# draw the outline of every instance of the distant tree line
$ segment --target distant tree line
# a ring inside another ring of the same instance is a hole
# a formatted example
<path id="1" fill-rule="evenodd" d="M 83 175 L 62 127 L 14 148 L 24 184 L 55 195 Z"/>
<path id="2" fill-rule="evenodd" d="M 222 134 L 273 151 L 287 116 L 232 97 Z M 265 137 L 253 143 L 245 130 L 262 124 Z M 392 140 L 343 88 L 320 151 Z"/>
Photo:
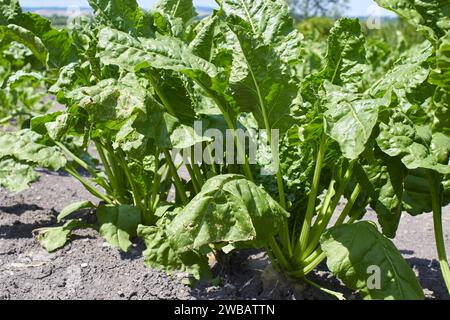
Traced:
<path id="1" fill-rule="evenodd" d="M 311 17 L 323 16 L 335 18 L 341 15 L 349 8 L 348 4 L 350 0 L 286 0 L 289 6 L 291 12 L 295 19 L 307 19 Z"/>
<path id="2" fill-rule="evenodd" d="M 64 27 L 67 25 L 68 17 L 63 15 L 60 15 L 54 14 L 48 17 L 54 27 Z"/>

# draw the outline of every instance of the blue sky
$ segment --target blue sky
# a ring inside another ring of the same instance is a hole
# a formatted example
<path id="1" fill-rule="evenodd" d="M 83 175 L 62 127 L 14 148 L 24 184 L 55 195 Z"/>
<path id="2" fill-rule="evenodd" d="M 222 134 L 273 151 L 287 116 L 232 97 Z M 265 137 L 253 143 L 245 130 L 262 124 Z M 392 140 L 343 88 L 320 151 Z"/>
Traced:
<path id="1" fill-rule="evenodd" d="M 34 7 L 51 6 L 61 6 L 65 7 L 73 5 L 84 7 L 88 6 L 87 0 L 63 0 L 65 1 L 57 0 L 19 0 L 22 6 Z M 373 0 L 350 0 L 350 9 L 347 13 L 347 15 L 352 16 L 363 16 L 368 14 L 367 10 L 371 6 L 375 4 Z M 194 0 L 194 4 L 201 6 L 210 6 L 215 5 L 215 1 L 211 0 Z M 156 2 L 155 0 L 138 0 L 138 1 L 142 7 L 147 8 Z M 382 15 L 391 15 L 391 13 L 382 9 L 381 11 L 380 11 Z"/>

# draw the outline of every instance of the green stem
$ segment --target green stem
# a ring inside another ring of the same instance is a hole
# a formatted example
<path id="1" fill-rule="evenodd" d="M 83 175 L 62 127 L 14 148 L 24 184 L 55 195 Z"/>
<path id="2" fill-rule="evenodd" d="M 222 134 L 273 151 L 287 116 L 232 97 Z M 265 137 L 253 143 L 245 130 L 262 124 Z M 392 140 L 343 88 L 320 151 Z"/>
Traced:
<path id="1" fill-rule="evenodd" d="M 106 203 L 113 204 L 113 201 L 94 187 L 90 185 L 90 183 L 85 180 L 75 169 L 70 167 L 71 166 L 67 166 L 65 169 L 66 173 L 67 172 L 73 177 L 79 181 L 86 189 L 89 192 L 94 196 L 106 202 Z"/>
<path id="2" fill-rule="evenodd" d="M 214 175 L 218 175 L 218 172 L 216 166 L 215 159 L 213 158 L 211 148 L 207 147 L 208 151 L 211 161 L 211 167 L 214 174 Z"/>
<path id="3" fill-rule="evenodd" d="M 302 258 L 307 257 L 315 248 L 323 232 L 328 224 L 333 212 L 329 213 L 330 203 L 335 195 L 337 199 L 337 195 L 334 186 L 337 180 L 331 179 L 330 183 L 319 214 L 318 215 L 315 225 L 311 228 L 310 235 L 310 239 L 307 246 L 302 254 Z"/>
<path id="4" fill-rule="evenodd" d="M 119 149 L 117 152 L 118 157 L 120 162 L 120 164 L 131 187 L 133 196 L 133 201 L 135 206 L 140 210 L 142 218 L 144 219 L 146 212 L 145 208 L 143 206 L 142 200 L 140 195 L 139 190 L 132 176 L 130 171 L 124 154 L 122 150 Z"/>
<path id="5" fill-rule="evenodd" d="M 200 190 L 200 186 L 197 180 L 197 178 L 192 168 L 189 164 L 187 164 L 185 165 L 191 178 L 191 180 L 193 184 L 194 189 L 196 194 L 198 194 Z"/>
<path id="6" fill-rule="evenodd" d="M 13 116 L 10 115 L 10 116 L 5 117 L 1 119 L 0 120 L 0 124 L 3 124 L 10 121 L 12 118 L 13 120 Z"/>
<path id="7" fill-rule="evenodd" d="M 194 162 L 192 162 L 192 169 L 195 176 L 199 184 L 200 189 L 201 188 L 205 182 L 203 178 L 202 174 L 198 165 Z"/>
<path id="8" fill-rule="evenodd" d="M 84 161 L 78 157 L 68 149 L 65 145 L 60 142 L 56 141 L 54 141 L 57 146 L 61 149 L 68 155 L 79 165 L 87 171 L 96 176 L 96 174 L 88 164 Z"/>
<path id="9" fill-rule="evenodd" d="M 325 223 L 328 218 L 328 213 L 329 215 L 331 207 L 330 205 L 332 200 L 336 195 L 339 192 L 335 190 L 335 185 L 337 181 L 333 178 L 330 181 L 325 197 L 321 205 L 320 210 L 314 223 L 314 226 L 311 227 L 311 229 L 310 233 L 312 234 L 316 230 L 322 225 Z"/>
<path id="10" fill-rule="evenodd" d="M 314 231 L 305 252 L 301 257 L 304 258 L 311 254 L 318 245 L 320 238 L 327 227 L 343 194 L 347 185 L 350 180 L 353 170 L 352 171 L 353 163 L 351 163 L 342 180 L 339 185 L 337 192 L 333 195 L 334 191 L 334 186 L 333 179 L 330 184 L 330 188 L 327 192 L 327 195 L 322 208 L 321 213 L 322 219 L 317 226 Z M 327 201 L 327 199 L 330 195 L 330 197 Z M 333 200 L 330 202 L 331 198 Z"/>
<path id="11" fill-rule="evenodd" d="M 99 142 L 95 141 L 96 148 L 98 152 L 106 173 L 108 177 L 108 179 L 112 187 L 113 195 L 114 197 L 118 198 L 121 203 L 123 203 L 125 199 L 121 193 L 121 189 L 119 188 L 117 180 L 112 171 L 111 166 L 108 161 L 104 152 L 103 147 Z"/>
<path id="12" fill-rule="evenodd" d="M 245 175 L 250 181 L 254 181 L 254 179 L 249 165 L 248 158 L 246 155 L 244 148 L 241 143 L 236 134 L 236 124 L 232 120 L 230 116 L 222 102 L 218 99 L 214 93 L 199 81 L 194 79 L 197 84 L 212 98 L 220 110 L 223 115 L 226 122 L 229 128 L 232 132 L 233 138 L 236 143 L 238 150 L 241 154 L 245 155 L 244 160 L 244 171 Z"/>
<path id="13" fill-rule="evenodd" d="M 285 271 L 288 271 L 292 269 L 289 262 L 288 261 L 284 255 L 277 242 L 275 238 L 273 236 L 269 241 L 269 245 L 274 255 L 277 259 L 279 264 L 282 266 Z"/>
<path id="14" fill-rule="evenodd" d="M 450 295 L 450 270 L 447 257 L 444 238 L 443 232 L 442 217 L 441 197 L 440 184 L 435 181 L 438 181 L 432 172 L 431 174 L 430 172 L 429 181 L 431 188 L 432 205 L 433 213 L 434 229 L 436 246 L 442 275 L 448 291 Z"/>
<path id="15" fill-rule="evenodd" d="M 341 224 L 345 221 L 345 219 L 350 213 L 355 203 L 359 196 L 362 189 L 360 184 L 357 184 L 351 195 L 349 200 L 348 201 L 341 214 L 335 223 L 335 227 Z"/>
<path id="16" fill-rule="evenodd" d="M 319 249 L 315 250 L 317 251 L 311 255 L 311 257 L 304 261 L 309 263 L 303 267 L 299 270 L 287 273 L 291 276 L 297 278 L 302 278 L 304 277 L 316 268 L 326 257 L 325 253 L 321 251 L 320 247 Z"/>
<path id="17" fill-rule="evenodd" d="M 320 143 L 318 154 L 316 162 L 314 175 L 313 180 L 312 188 L 309 194 L 307 209 L 301 231 L 299 240 L 296 246 L 296 250 L 294 252 L 294 259 L 297 260 L 301 255 L 301 254 L 306 248 L 309 238 L 309 234 L 311 226 L 313 214 L 314 214 L 316 200 L 318 192 L 321 173 L 326 150 L 327 138 L 324 132 L 323 134 Z"/>
<path id="18" fill-rule="evenodd" d="M 112 170 L 112 173 L 116 180 L 119 188 L 124 184 L 123 177 L 123 173 L 120 169 L 119 162 L 120 164 L 120 160 L 116 153 L 112 147 L 111 144 L 105 143 L 101 143 L 100 141 L 101 146 L 107 151 L 106 157 L 107 155 L 107 162 L 109 163 Z"/>
<path id="19" fill-rule="evenodd" d="M 155 178 L 153 182 L 152 189 L 151 201 L 152 209 L 153 213 L 156 209 L 159 201 L 159 196 L 158 192 L 162 177 L 166 175 L 168 168 L 167 162 L 163 167 L 161 173 L 158 173 L 159 169 L 159 159 L 158 157 L 155 163 Z"/>
<path id="20" fill-rule="evenodd" d="M 170 153 L 167 149 L 164 149 L 164 154 L 167 162 L 169 166 L 170 171 L 173 178 L 174 183 L 179 195 L 181 200 L 184 205 L 188 204 L 188 200 L 184 186 L 182 183 L 181 179 L 178 174 L 177 169 L 175 165 L 172 160 Z"/>
<path id="21" fill-rule="evenodd" d="M 277 185 L 279 193 L 279 201 L 281 206 L 285 209 L 286 209 L 286 198 L 284 188 L 283 179 L 282 175 L 281 168 L 278 168 L 277 175 Z"/>
<path id="22" fill-rule="evenodd" d="M 95 141 L 95 145 L 98 152 L 106 173 L 108 177 L 112 184 L 116 185 L 116 180 L 113 173 L 112 172 L 111 167 L 107 159 L 102 146 L 99 142 Z"/>
<path id="23" fill-rule="evenodd" d="M 323 287 L 306 278 L 303 278 L 303 282 L 304 281 L 310 285 L 322 291 L 335 297 L 339 300 L 346 300 L 343 294 L 329 289 Z"/>

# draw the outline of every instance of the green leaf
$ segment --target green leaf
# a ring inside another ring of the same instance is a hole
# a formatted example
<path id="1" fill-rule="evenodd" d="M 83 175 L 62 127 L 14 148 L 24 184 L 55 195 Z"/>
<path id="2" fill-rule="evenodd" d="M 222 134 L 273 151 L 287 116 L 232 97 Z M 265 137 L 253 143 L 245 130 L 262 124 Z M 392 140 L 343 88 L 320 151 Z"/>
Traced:
<path id="1" fill-rule="evenodd" d="M 69 34 L 67 30 L 61 30 L 51 29 L 43 35 L 41 37 L 42 40 L 49 53 L 48 64 L 51 68 L 54 68 L 58 69 L 70 63 L 76 62 L 79 59 L 77 49 L 74 44 L 72 38 Z"/>
<path id="2" fill-rule="evenodd" d="M 370 197 L 370 204 L 377 214 L 378 220 L 383 230 L 383 234 L 391 238 L 395 237 L 396 232 L 399 224 L 403 206 L 402 206 L 404 191 L 404 182 L 406 174 L 406 170 L 399 158 L 392 158 L 383 153 L 376 146 L 375 150 L 369 148 L 363 153 L 361 161 L 362 163 L 361 168 L 363 172 L 360 174 L 357 169 L 356 175 L 364 190 Z"/>
<path id="3" fill-rule="evenodd" d="M 327 110 L 324 115 L 324 120 L 326 133 L 334 140 L 338 142 L 342 152 L 345 157 L 351 160 L 357 159 L 359 155 L 363 152 L 377 122 L 380 108 L 389 104 L 383 99 L 364 99 L 350 92 L 343 92 L 341 88 L 325 83 L 325 88 L 327 97 L 325 107 Z"/>
<path id="4" fill-rule="evenodd" d="M 428 39 L 435 42 L 445 34 L 450 27 L 450 3 L 446 0 L 426 0 L 422 1 L 402 0 L 375 0 L 380 6 L 397 13 L 409 23 L 416 27 L 418 31 L 423 32 Z"/>
<path id="5" fill-rule="evenodd" d="M 6 26 L 0 26 L 0 39 L 5 42 L 9 42 L 14 41 L 21 43 L 30 49 L 38 60 L 45 66 L 47 65 L 48 56 L 48 52 L 46 48 L 41 39 L 36 36 L 30 31 L 20 26 L 13 24 Z"/>
<path id="6" fill-rule="evenodd" d="M 40 135 L 27 129 L 26 129 L 15 132 L 7 133 L 0 133 L 0 159 L 6 157 L 14 157 L 15 159 L 37 165 L 54 170 L 58 170 L 66 165 L 66 158 L 58 148 L 54 147 L 49 147 L 39 143 Z"/>
<path id="7" fill-rule="evenodd" d="M 450 135 L 450 117 L 448 117 L 450 110 L 450 103 L 449 105 L 450 97 L 450 93 L 448 89 L 442 88 L 438 88 L 434 93 L 432 100 L 430 104 L 430 108 L 426 110 L 428 116 L 431 118 L 430 121 L 433 127 L 433 131 L 441 132 L 445 134 Z"/>
<path id="8" fill-rule="evenodd" d="M 405 192 L 403 198 L 405 210 L 412 215 L 416 215 L 432 211 L 431 189 L 429 178 L 430 174 L 428 169 L 419 168 L 414 170 L 409 170 L 404 185 Z M 430 148 L 431 157 L 436 161 L 443 164 L 449 163 L 450 153 L 450 137 L 441 133 L 436 133 L 432 136 Z M 441 181 L 444 189 L 441 206 L 445 207 L 450 201 L 448 183 L 449 185 L 449 179 L 444 176 Z"/>
<path id="9" fill-rule="evenodd" d="M 57 222 L 59 222 L 78 210 L 88 208 L 92 208 L 96 207 L 89 201 L 79 201 L 81 202 L 76 202 L 69 205 L 62 209 L 60 213 L 57 217 Z"/>
<path id="10" fill-rule="evenodd" d="M 0 0 L 0 25 L 6 25 L 10 23 L 16 19 L 22 13 L 20 5 L 18 0 Z"/>
<path id="11" fill-rule="evenodd" d="M 37 133 L 41 135 L 45 135 L 47 132 L 46 125 L 51 122 L 56 120 L 57 118 L 63 114 L 63 112 L 61 111 L 57 111 L 55 112 L 49 113 L 42 115 L 37 116 L 32 118 L 30 126 L 32 131 Z"/>
<path id="12" fill-rule="evenodd" d="M 122 32 L 108 28 L 104 28 L 98 33 L 99 41 L 98 46 L 100 50 L 100 58 L 104 64 L 115 64 L 129 71 L 137 71 L 144 68 L 151 67 L 157 69 L 163 69 L 181 72 L 189 74 L 201 72 L 213 77 L 217 74 L 217 70 L 214 65 L 192 54 L 185 44 L 178 39 L 167 37 L 163 37 L 156 39 L 136 39 Z"/>
<path id="13" fill-rule="evenodd" d="M 380 123 L 380 133 L 377 139 L 377 142 L 382 151 L 392 157 L 399 156 L 406 167 L 411 170 L 421 168 L 432 170 L 442 174 L 450 174 L 450 167 L 447 160 L 445 164 L 439 163 L 437 158 L 433 151 L 432 136 L 430 129 L 426 127 L 418 127 L 409 119 L 405 115 L 400 113 L 395 113 L 390 119 L 388 124 Z M 448 148 L 448 143 L 445 147 Z"/>
<path id="14" fill-rule="evenodd" d="M 13 90 L 22 87 L 27 83 L 36 81 L 40 81 L 44 79 L 42 75 L 42 74 L 35 72 L 27 72 L 23 70 L 19 70 L 13 74 L 9 77 L 6 83 L 6 85 L 9 90 Z"/>
<path id="15" fill-rule="evenodd" d="M 321 246 L 327 257 L 327 267 L 350 288 L 359 291 L 365 299 L 424 300 L 423 291 L 415 275 L 392 242 L 381 234 L 372 223 L 364 221 L 352 224 L 347 224 L 332 228 L 322 236 Z M 379 276 L 379 286 L 374 278 L 370 279 L 371 276 L 375 277 Z M 371 273 L 378 268 L 379 272 Z"/>
<path id="16" fill-rule="evenodd" d="M 87 225 L 78 220 L 70 220 L 60 227 L 44 228 L 33 230 L 38 233 L 37 238 L 43 248 L 49 252 L 52 252 L 60 248 L 64 247 L 67 243 L 69 239 L 71 233 L 74 229 L 85 228 L 87 227 Z"/>
<path id="17" fill-rule="evenodd" d="M 106 239 L 111 245 L 118 247 L 124 251 L 127 252 L 132 244 L 130 238 L 136 235 L 136 231 L 138 226 L 141 221 L 140 211 L 135 207 L 127 205 L 101 205 L 97 210 L 97 216 L 100 226 L 100 235 Z"/>
<path id="18" fill-rule="evenodd" d="M 137 35 L 144 15 L 139 6 L 136 0 L 87 0 L 93 9 L 96 20 L 101 24 L 111 26 L 118 30 L 131 33 Z"/>
<path id="19" fill-rule="evenodd" d="M 215 14 L 204 19 L 197 25 L 196 30 L 197 32 L 195 37 L 189 45 L 189 49 L 190 48 L 194 54 L 208 61 L 212 58 L 212 54 L 214 38 L 217 26 L 219 22 L 219 17 Z"/>
<path id="20" fill-rule="evenodd" d="M 136 39 L 122 32 L 106 28 L 99 32 L 99 41 L 98 46 L 101 51 L 100 56 L 102 63 L 117 65 L 122 69 L 132 72 L 139 72 L 143 74 L 147 77 L 164 76 L 163 78 L 167 78 L 166 73 L 159 73 L 162 71 L 172 72 L 179 77 L 181 73 L 187 76 L 201 86 L 204 91 L 208 90 L 207 94 L 213 94 L 216 100 L 224 100 L 223 94 L 225 90 L 225 81 L 224 77 L 218 68 L 213 64 L 195 55 L 188 46 L 181 41 L 173 37 L 162 36 L 157 39 Z M 173 83 L 173 77 L 169 75 L 170 82 L 162 82 L 161 90 L 170 87 L 170 83 Z M 187 108 L 184 102 L 181 108 L 184 112 L 175 112 L 177 116 L 181 115 L 185 116 Z M 161 86 L 160 81 L 156 80 L 156 84 Z M 185 86 L 182 91 L 189 90 Z M 175 88 L 180 88 L 179 84 Z M 169 92 L 174 92 L 173 88 Z M 174 106 L 173 110 L 178 110 Z M 170 98 L 168 102 L 172 102 Z"/>
<path id="21" fill-rule="evenodd" d="M 80 87 L 65 94 L 65 97 L 70 104 L 75 104 L 83 108 L 92 116 L 94 121 L 98 123 L 113 125 L 128 119 L 139 110 L 146 110 L 147 96 L 145 89 L 140 82 L 129 77 L 118 80 L 112 79 L 102 80 L 93 86 L 87 87 Z"/>
<path id="22" fill-rule="evenodd" d="M 359 92 L 361 85 L 361 78 L 366 69 L 365 37 L 362 32 L 359 20 L 355 19 L 342 18 L 336 22 L 334 27 L 330 30 L 330 35 L 328 39 L 328 45 L 327 54 L 325 58 L 326 64 L 324 68 L 318 75 L 320 78 L 328 80 L 333 84 L 343 87 L 352 92 Z"/>
<path id="23" fill-rule="evenodd" d="M 252 27 L 248 22 L 236 16 L 231 16 L 226 20 L 233 33 L 227 38 L 234 51 L 230 82 L 231 94 L 240 112 L 252 112 L 261 129 L 280 129 L 280 136 L 295 123 L 293 112 L 298 106 L 298 97 L 299 85 L 296 79 L 292 77 L 289 67 L 281 58 L 272 46 L 265 44 L 261 38 L 252 35 Z"/>
<path id="24" fill-rule="evenodd" d="M 33 167 L 25 163 L 19 162 L 13 159 L 9 158 L 5 158 L 0 160 L 0 185 L 10 191 L 15 193 L 20 192 L 28 188 L 32 182 L 36 181 L 39 177 L 37 173 L 35 172 Z"/>
<path id="25" fill-rule="evenodd" d="M 9 36 L 13 41 L 17 41 L 29 47 L 38 60 L 45 66 L 49 65 L 50 67 L 59 68 L 78 59 L 78 53 L 72 39 L 67 30 L 59 30 L 52 28 L 50 20 L 44 18 L 37 14 L 27 12 L 23 14 L 20 8 L 14 9 L 14 13 L 5 18 L 9 27 L 0 27 L 0 29 L 10 28 Z"/>
<path id="26" fill-rule="evenodd" d="M 404 206 L 405 211 L 412 215 L 417 215 L 428 212 L 432 211 L 431 187 L 429 183 L 429 179 L 428 170 L 422 169 L 417 169 L 415 170 L 409 170 L 404 183 L 404 189 L 405 189 L 403 198 Z"/>
<path id="27" fill-rule="evenodd" d="M 424 43 L 418 46 L 413 46 L 410 50 L 406 51 L 388 72 L 381 78 L 373 84 L 369 91 L 370 94 L 375 97 L 383 97 L 387 92 L 392 91 L 396 94 L 401 103 L 402 110 L 403 109 L 412 104 L 409 101 L 408 96 L 423 83 L 426 81 L 430 72 L 428 61 L 432 55 L 433 51 L 432 45 L 427 40 Z"/>
<path id="28" fill-rule="evenodd" d="M 153 10 L 160 12 L 174 18 L 180 18 L 185 24 L 191 21 L 198 16 L 195 10 L 192 0 L 159 0 L 156 4 Z"/>
<path id="29" fill-rule="evenodd" d="M 177 247 L 173 245 L 166 233 L 165 229 L 161 227 L 150 227 L 139 225 L 138 230 L 138 236 L 144 239 L 146 245 L 146 249 L 143 253 L 145 264 L 149 267 L 164 271 L 170 274 L 177 271 L 186 272 L 198 279 L 206 277 L 211 277 L 206 256 L 202 256 L 194 251 L 183 253 L 179 253 Z"/>
<path id="30" fill-rule="evenodd" d="M 193 127 L 181 124 L 177 118 L 165 112 L 162 107 L 157 103 L 152 103 L 147 105 L 147 112 L 140 112 L 125 123 L 122 126 L 116 136 L 114 147 L 119 146 L 125 150 L 137 149 L 143 146 L 147 143 L 146 139 L 150 139 L 154 141 L 155 145 L 160 148 L 169 149 L 182 149 L 190 147 L 203 142 L 212 141 L 209 138 L 200 136 Z"/>
<path id="31" fill-rule="evenodd" d="M 442 38 L 438 49 L 436 53 L 436 57 L 437 63 L 436 67 L 431 73 L 429 81 L 434 84 L 447 89 L 447 92 L 450 88 L 450 29 L 446 35 L 446 36 Z"/>
<path id="32" fill-rule="evenodd" d="M 294 24 L 285 1 L 279 0 L 220 0 L 222 8 L 226 15 L 231 16 L 235 16 L 248 23 L 249 27 L 246 31 L 252 34 L 254 38 L 261 38 L 264 44 L 273 48 L 280 60 L 287 64 L 299 62 L 301 54 L 301 44 L 304 37 L 294 28 Z"/>
<path id="33" fill-rule="evenodd" d="M 270 238 L 276 234 L 289 214 L 261 188 L 250 181 L 239 175 L 220 175 L 212 178 L 206 182 L 201 191 L 174 219 L 167 227 L 167 232 L 172 242 L 179 250 L 186 251 L 199 249 L 210 244 L 228 244 L 232 246 L 246 246 L 260 248 L 265 245 Z"/>

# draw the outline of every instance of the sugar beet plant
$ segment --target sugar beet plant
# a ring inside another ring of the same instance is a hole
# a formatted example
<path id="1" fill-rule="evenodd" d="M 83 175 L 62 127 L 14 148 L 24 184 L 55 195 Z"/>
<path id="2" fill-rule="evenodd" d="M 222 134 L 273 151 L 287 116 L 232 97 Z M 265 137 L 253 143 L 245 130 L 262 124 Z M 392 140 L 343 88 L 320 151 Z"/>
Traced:
<path id="1" fill-rule="evenodd" d="M 31 118 L 46 112 L 52 105 L 52 100 L 48 98 L 46 91 L 47 84 L 46 81 L 47 77 L 44 62 L 39 60 L 28 47 L 21 43 L 14 41 L 14 35 L 12 30 L 0 27 L 0 50 L 1 54 L 0 59 L 0 125 L 7 127 L 13 119 L 17 126 L 28 127 Z"/>
<path id="2" fill-rule="evenodd" d="M 339 19 L 329 34 L 325 56 L 320 62 L 310 39 L 304 44 L 302 36 L 294 27 L 283 0 L 218 0 L 220 8 L 202 19 L 198 18 L 190 0 L 162 0 L 150 11 L 141 10 L 134 0 L 89 0 L 95 14 L 92 21 L 81 21 L 65 32 L 38 28 L 48 24 L 44 18 L 21 11 L 16 0 L 1 0 L 2 33 L 15 32 L 14 40 L 46 59 L 48 72 L 59 75 L 53 79 L 50 91 L 66 109 L 33 117 L 30 129 L 2 134 L 0 156 L 2 167 L 0 182 L 7 187 L 24 187 L 37 178 L 32 167 L 62 168 L 82 183 L 100 202 L 83 201 L 66 207 L 57 218 L 64 225 L 39 230 L 38 239 L 48 251 L 64 246 L 74 229 L 87 227 L 81 220 L 71 219 L 72 213 L 83 208 L 95 208 L 100 233 L 107 241 L 125 251 L 129 249 L 133 236 L 145 239 L 145 264 L 170 272 L 183 271 L 195 278 L 210 277 L 207 255 L 228 253 L 243 248 L 265 249 L 278 272 L 294 279 L 303 280 L 315 286 L 307 276 L 325 259 L 329 269 L 350 288 L 357 290 L 367 299 L 423 299 L 423 292 L 413 272 L 389 238 L 394 238 L 403 210 L 413 215 L 432 212 L 439 260 L 446 285 L 450 290 L 450 271 L 447 262 L 442 225 L 442 207 L 450 201 L 449 74 L 450 22 L 448 1 L 376 1 L 381 5 L 396 12 L 423 34 L 427 40 L 408 49 L 395 48 L 399 58 L 388 61 L 377 57 L 380 48 L 367 43 L 358 19 Z M 266 145 L 254 154 L 238 132 L 263 131 Z M 363 220 L 368 205 L 376 212 L 381 230 L 373 223 Z M 368 270 L 379 270 L 379 285 L 368 285 Z M 232 141 L 233 148 L 220 153 L 225 140 Z M 95 147 L 100 165 L 86 152 Z M 195 156 L 199 149 L 202 156 L 215 161 L 199 161 Z M 338 211 L 341 198 L 346 198 L 345 207 Z M 215 134 L 207 134 L 206 129 L 215 129 Z M 179 174 L 184 170 L 188 177 Z"/>

